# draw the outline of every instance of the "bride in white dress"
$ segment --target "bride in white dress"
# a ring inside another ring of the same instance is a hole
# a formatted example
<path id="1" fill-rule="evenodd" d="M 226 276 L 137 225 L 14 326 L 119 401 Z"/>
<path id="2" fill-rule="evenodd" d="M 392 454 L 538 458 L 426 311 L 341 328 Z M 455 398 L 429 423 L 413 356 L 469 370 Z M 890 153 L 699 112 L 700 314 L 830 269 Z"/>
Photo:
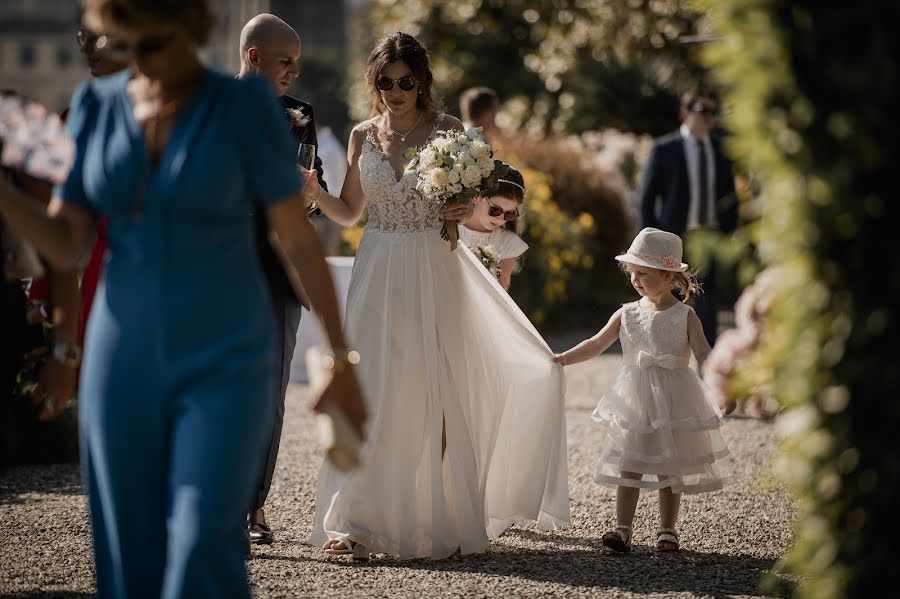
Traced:
<path id="1" fill-rule="evenodd" d="M 313 178 L 308 193 L 331 219 L 348 226 L 356 222 L 368 203 L 368 222 L 356 257 L 347 302 L 345 334 L 362 356 L 357 370 L 371 418 L 360 469 L 345 475 L 323 463 L 318 482 L 315 529 L 309 541 L 334 554 L 352 554 L 357 559 L 368 559 L 370 552 L 410 558 L 481 552 L 512 523 L 534 520 L 540 530 L 552 530 L 569 522 L 563 375 L 547 345 L 512 300 L 462 244 L 453 252 L 439 234 L 444 216 L 463 218 L 467 208 L 442 206 L 420 195 L 402 153 L 408 147 L 425 145 L 440 129 L 462 129 L 458 119 L 436 112 L 426 50 L 410 35 L 397 32 L 381 40 L 370 55 L 366 74 L 377 116 L 354 127 L 348 149 L 350 167 L 339 199 L 322 192 Z"/>

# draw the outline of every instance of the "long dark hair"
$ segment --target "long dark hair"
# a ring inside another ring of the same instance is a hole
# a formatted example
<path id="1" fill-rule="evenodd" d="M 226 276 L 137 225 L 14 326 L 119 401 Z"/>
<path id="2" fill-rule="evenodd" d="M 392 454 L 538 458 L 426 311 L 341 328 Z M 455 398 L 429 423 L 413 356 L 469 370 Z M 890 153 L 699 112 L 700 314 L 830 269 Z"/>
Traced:
<path id="1" fill-rule="evenodd" d="M 514 233 L 520 235 L 524 227 L 524 220 L 521 215 L 526 192 L 523 175 L 516 169 L 510 166 L 508 172 L 499 182 L 497 188 L 483 194 L 483 198 L 491 198 L 499 196 L 505 197 L 516 201 L 520 212 L 520 216 L 516 221 L 503 223 L 505 227 Z"/>
<path id="2" fill-rule="evenodd" d="M 380 91 L 375 83 L 387 65 L 400 61 L 406 64 L 412 72 L 419 85 L 419 91 L 417 95 L 417 107 L 425 113 L 438 112 L 441 108 L 441 103 L 434 89 L 433 75 L 430 66 L 426 48 L 414 36 L 401 32 L 396 32 L 381 39 L 372 50 L 367 60 L 366 79 L 369 86 L 374 116 L 384 114 L 386 107 L 382 100 Z"/>

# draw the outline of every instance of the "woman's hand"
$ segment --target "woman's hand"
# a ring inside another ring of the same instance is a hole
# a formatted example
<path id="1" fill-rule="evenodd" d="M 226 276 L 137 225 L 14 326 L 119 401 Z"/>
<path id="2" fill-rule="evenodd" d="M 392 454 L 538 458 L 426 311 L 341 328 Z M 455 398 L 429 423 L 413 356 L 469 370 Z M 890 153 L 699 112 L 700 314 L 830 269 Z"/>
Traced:
<path id="1" fill-rule="evenodd" d="M 468 219 L 471 215 L 473 211 L 473 207 L 471 203 L 446 202 L 442 208 L 442 217 L 446 220 L 453 220 L 461 222 Z"/>
<path id="2" fill-rule="evenodd" d="M 318 179 L 318 174 L 316 170 L 308 170 L 299 165 L 297 168 L 304 180 L 304 186 L 302 194 L 304 199 L 307 203 L 307 206 L 311 206 L 316 203 L 324 191 Z"/>
<path id="3" fill-rule="evenodd" d="M 333 376 L 331 380 L 316 403 L 314 409 L 322 404 L 331 402 L 340 407 L 351 423 L 361 439 L 365 439 L 364 427 L 367 417 L 367 411 L 363 399 L 362 392 L 355 374 L 352 368 L 347 369 Z"/>
<path id="4" fill-rule="evenodd" d="M 565 366 L 568 365 L 568 360 L 565 354 L 564 353 L 562 354 L 554 354 L 553 361 L 561 365 L 561 366 Z"/>
<path id="5" fill-rule="evenodd" d="M 735 411 L 737 404 L 735 400 L 729 398 L 725 401 L 719 402 L 719 407 L 725 416 L 729 415 Z"/>

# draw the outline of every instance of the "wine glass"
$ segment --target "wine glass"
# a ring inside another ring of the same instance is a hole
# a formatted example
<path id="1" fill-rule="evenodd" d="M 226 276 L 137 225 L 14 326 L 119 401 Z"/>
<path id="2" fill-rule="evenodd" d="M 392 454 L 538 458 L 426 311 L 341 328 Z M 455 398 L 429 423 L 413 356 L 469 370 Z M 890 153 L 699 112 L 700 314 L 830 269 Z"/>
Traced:
<path id="1" fill-rule="evenodd" d="M 304 169 L 309 170 L 313 170 L 315 161 L 316 151 L 316 146 L 311 144 L 301 143 L 298 149 L 298 165 Z M 314 201 L 308 208 L 307 217 L 320 214 L 320 209 Z"/>
<path id="2" fill-rule="evenodd" d="M 312 170 L 314 166 L 316 154 L 316 146 L 311 144 L 301 143 L 299 145 L 297 159 L 300 166 L 307 170 Z"/>

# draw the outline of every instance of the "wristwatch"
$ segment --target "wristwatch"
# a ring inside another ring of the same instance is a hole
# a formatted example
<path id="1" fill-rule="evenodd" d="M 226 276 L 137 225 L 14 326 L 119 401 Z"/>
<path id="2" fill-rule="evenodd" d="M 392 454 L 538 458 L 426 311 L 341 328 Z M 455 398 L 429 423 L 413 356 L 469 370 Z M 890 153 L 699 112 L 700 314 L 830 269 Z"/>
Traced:
<path id="1" fill-rule="evenodd" d="M 56 342 L 53 347 L 52 355 L 55 360 L 68 367 L 75 368 L 80 365 L 82 354 L 81 348 L 76 345 L 63 342 Z"/>
<path id="2" fill-rule="evenodd" d="M 360 355 L 356 350 L 334 349 L 330 355 L 326 356 L 324 363 L 324 367 L 336 374 L 339 374 L 346 370 L 353 365 L 359 364 L 360 360 Z"/>

